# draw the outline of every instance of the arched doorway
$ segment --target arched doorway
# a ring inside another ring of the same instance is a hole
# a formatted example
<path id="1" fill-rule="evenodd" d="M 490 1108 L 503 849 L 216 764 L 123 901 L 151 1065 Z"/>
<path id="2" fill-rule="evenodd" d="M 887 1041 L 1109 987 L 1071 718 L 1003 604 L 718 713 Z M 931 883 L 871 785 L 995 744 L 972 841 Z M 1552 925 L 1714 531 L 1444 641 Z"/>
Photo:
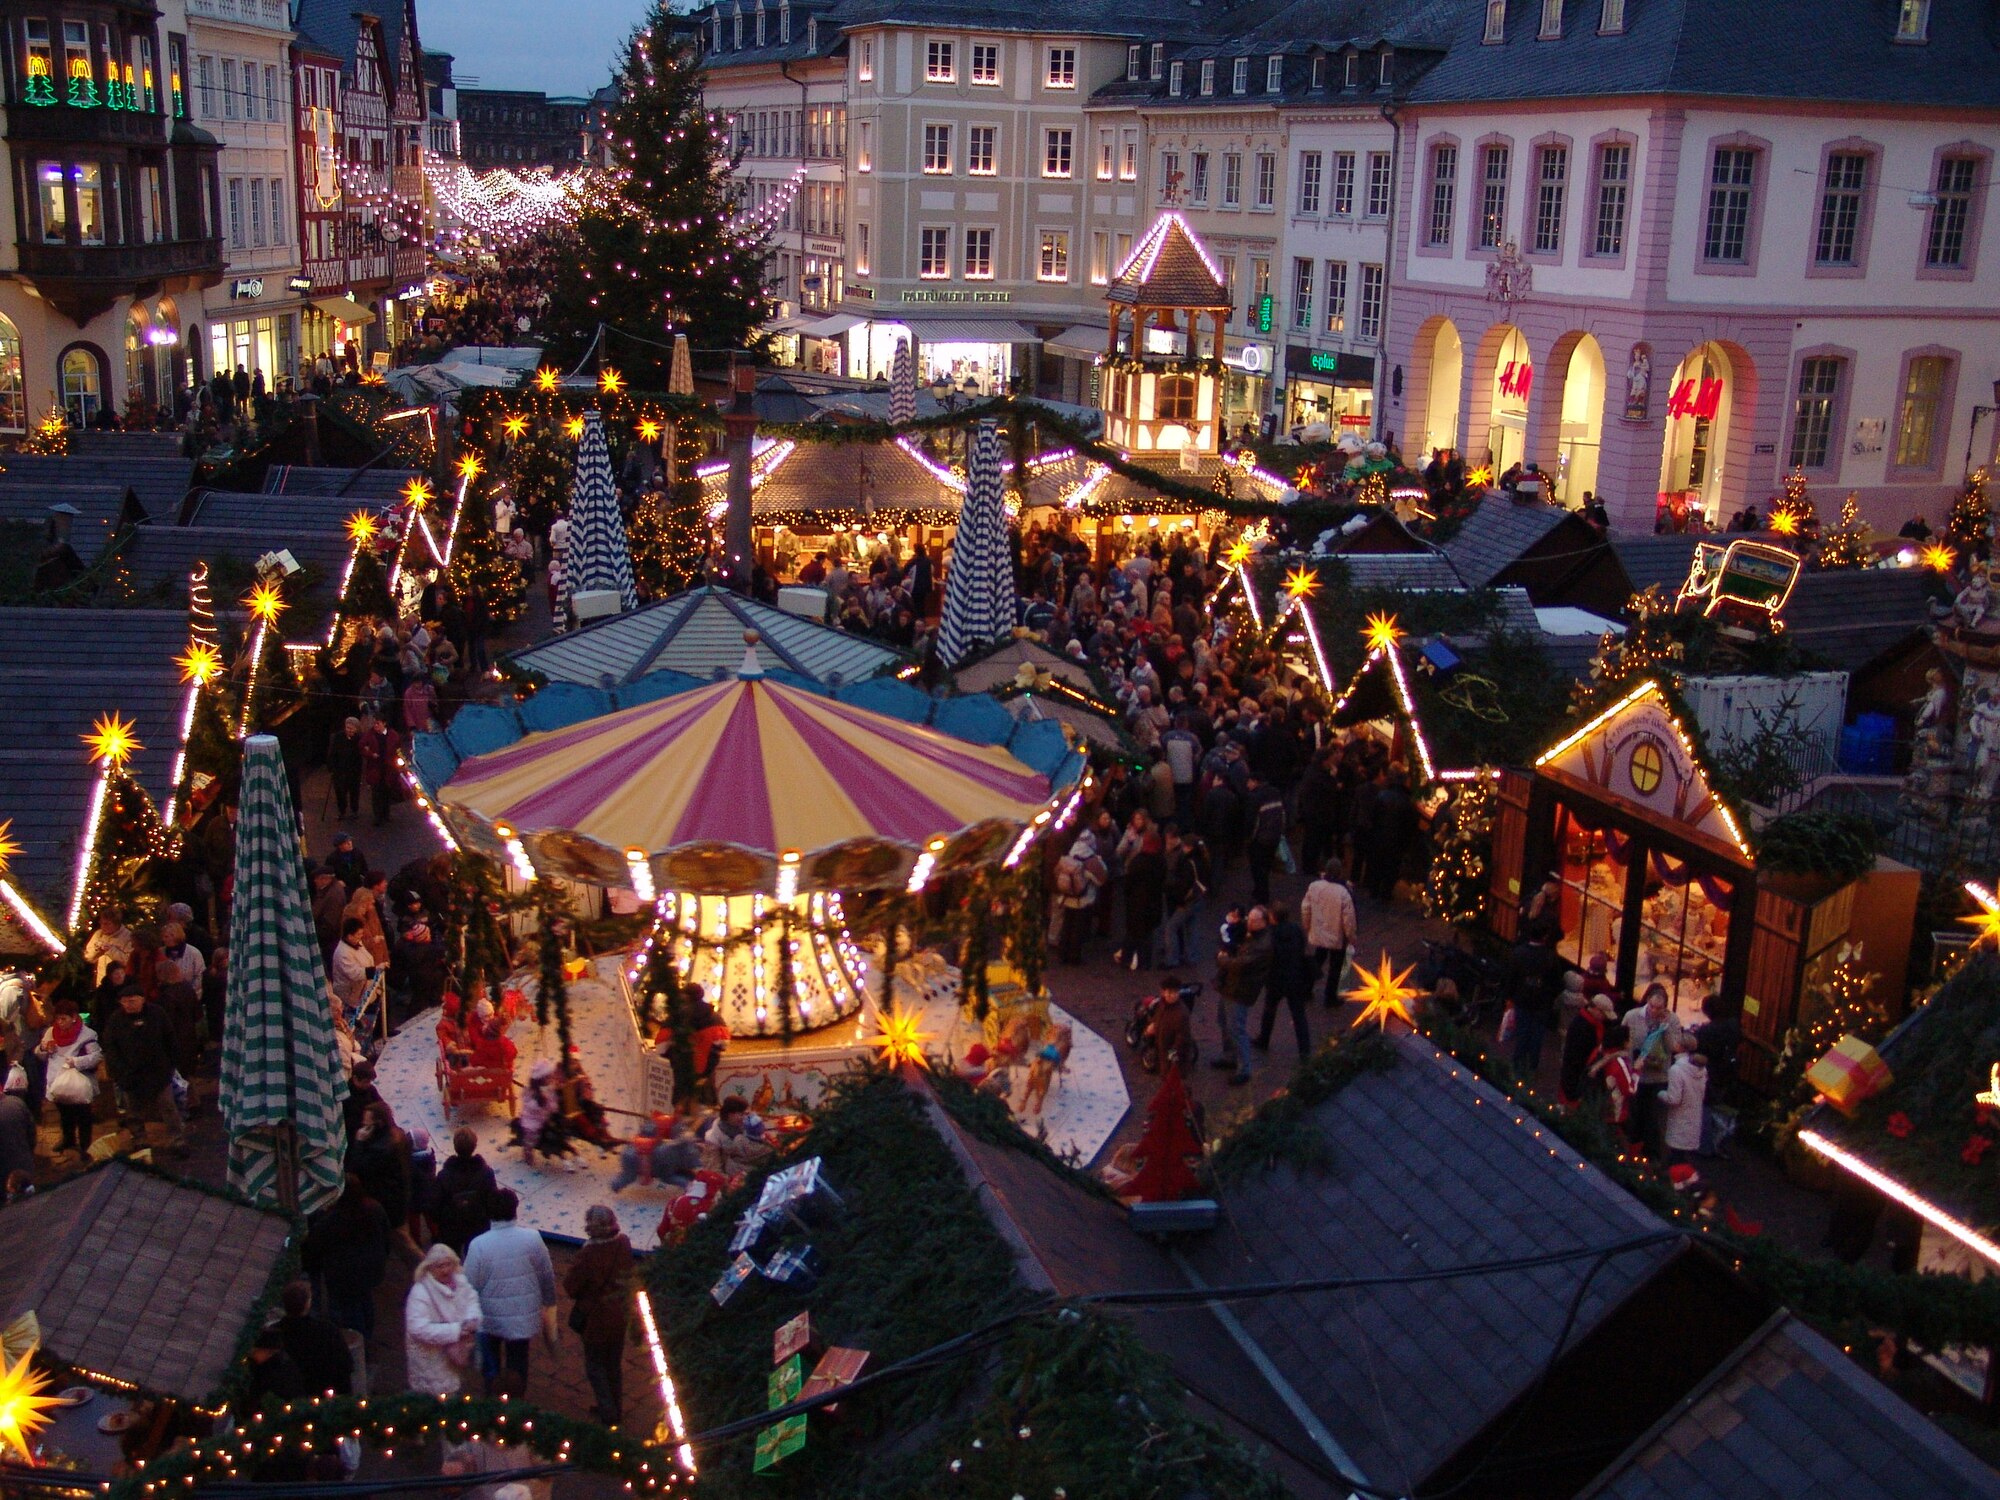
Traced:
<path id="1" fill-rule="evenodd" d="M 61 400 L 72 427 L 87 427 L 93 423 L 103 408 L 105 373 L 102 357 L 89 346 L 77 344 L 64 351 L 59 360 Z"/>
<path id="2" fill-rule="evenodd" d="M 153 348 L 154 360 L 155 398 L 163 410 L 174 413 L 179 395 L 185 384 L 181 366 L 180 314 L 175 299 L 170 296 L 160 299 L 154 311 L 153 324 L 155 331 Z"/>
<path id="3" fill-rule="evenodd" d="M 1446 319 L 1440 321 L 1431 336 L 1427 389 L 1425 453 L 1440 449 L 1455 449 L 1459 446 L 1460 400 L 1464 358 L 1462 339 L 1453 323 Z"/>
<path id="4" fill-rule="evenodd" d="M 157 396 L 150 341 L 151 327 L 142 305 L 135 303 L 129 311 L 125 332 L 126 390 L 129 411 L 133 396 L 140 397 L 147 411 L 157 404 Z"/>
<path id="5" fill-rule="evenodd" d="M 1527 339 L 1517 327 L 1507 325 L 1499 344 L 1492 373 L 1487 440 L 1488 457 L 1496 482 L 1511 466 L 1525 461 L 1529 403 L 1535 374 Z"/>
<path id="6" fill-rule="evenodd" d="M 28 426 L 28 417 L 23 368 L 22 347 L 18 330 L 10 320 L 0 315 L 0 434 L 25 434 Z"/>
<path id="7" fill-rule="evenodd" d="M 1572 508 L 1581 504 L 1585 492 L 1597 490 L 1602 418 L 1606 395 L 1606 369 L 1602 349 L 1594 335 L 1580 334 L 1567 359 L 1563 380 L 1557 463 L 1557 497 Z"/>
<path id="8" fill-rule="evenodd" d="M 1724 468 L 1736 372 L 1730 356 L 1720 343 L 1708 342 L 1690 351 L 1675 370 L 1666 388 L 1666 422 L 1657 505 L 1673 529 L 1686 529 L 1698 515 L 1702 525 L 1713 527 L 1719 522 Z"/>

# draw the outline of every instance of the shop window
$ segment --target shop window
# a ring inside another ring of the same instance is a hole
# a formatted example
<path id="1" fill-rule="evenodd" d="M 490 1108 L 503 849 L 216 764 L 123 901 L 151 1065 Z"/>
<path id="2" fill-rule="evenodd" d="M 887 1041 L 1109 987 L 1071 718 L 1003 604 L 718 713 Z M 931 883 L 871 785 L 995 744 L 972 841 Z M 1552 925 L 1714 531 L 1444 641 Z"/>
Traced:
<path id="1" fill-rule="evenodd" d="M 83 245 L 102 245 L 106 242 L 105 205 L 102 171 L 97 163 L 76 164 L 70 169 L 75 191 L 79 239 Z"/>
<path id="2" fill-rule="evenodd" d="M 59 370 L 63 404 L 72 425 L 82 428 L 91 424 L 103 408 L 103 374 L 102 361 L 95 351 L 85 346 L 77 345 L 70 348 L 60 357 Z"/>
<path id="3" fill-rule="evenodd" d="M 1946 356 L 1915 356 L 1908 360 L 1899 413 L 1894 463 L 1899 468 L 1927 470 L 1937 468 L 1944 427 L 1944 395 L 1952 363 Z"/>
<path id="4" fill-rule="evenodd" d="M 69 220 L 64 168 L 61 163 L 41 162 L 36 169 L 42 238 L 45 243 L 62 243 L 67 241 Z"/>
<path id="5" fill-rule="evenodd" d="M 27 410 L 25 396 L 20 335 L 14 324 L 4 317 L 0 317 L 0 432 L 25 433 L 27 425 Z"/>

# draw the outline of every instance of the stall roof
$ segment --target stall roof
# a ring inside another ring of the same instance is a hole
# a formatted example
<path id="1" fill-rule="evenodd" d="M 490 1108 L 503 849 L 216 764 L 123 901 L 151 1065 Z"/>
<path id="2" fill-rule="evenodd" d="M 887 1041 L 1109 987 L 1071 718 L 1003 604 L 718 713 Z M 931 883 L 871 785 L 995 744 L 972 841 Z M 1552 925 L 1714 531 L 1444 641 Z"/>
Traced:
<path id="1" fill-rule="evenodd" d="M 270 539 L 265 548 L 287 545 L 287 538 L 304 533 L 344 533 L 347 518 L 357 511 L 379 512 L 387 502 L 358 494 L 343 496 L 307 492 L 275 494 L 200 489 L 190 500 L 185 522 L 188 527 L 258 531 Z"/>
<path id="2" fill-rule="evenodd" d="M 843 512 L 861 515 L 919 511 L 957 513 L 964 494 L 897 442 L 823 442 L 799 441 L 757 463 L 753 477 L 752 518 L 767 523 L 786 516 L 825 512 Z M 704 475 L 705 500 L 711 505 L 727 498 L 727 466 L 716 466 Z"/>
<path id="3" fill-rule="evenodd" d="M 1012 684 L 1022 665 L 1032 665 L 1038 673 L 1047 673 L 1087 696 L 1098 697 L 1100 688 L 1085 665 L 1036 641 L 1016 639 L 953 673 L 952 682 L 959 692 L 970 693 L 1003 690 Z"/>
<path id="4" fill-rule="evenodd" d="M 1447 557 L 1436 553 L 1357 553 L 1340 555 L 1340 563 L 1347 571 L 1353 589 L 1414 591 L 1421 590 L 1462 591 L 1466 586 Z"/>
<path id="5" fill-rule="evenodd" d="M 1875 568 L 1801 572 L 1781 614 L 1787 633 L 1798 646 L 1822 658 L 1835 669 L 1857 672 L 1929 628 L 1930 581 L 1920 568 Z"/>
<path id="6" fill-rule="evenodd" d="M 263 493 L 329 496 L 386 503 L 397 501 L 410 480 L 420 477 L 415 470 L 382 468 L 358 469 L 278 465 L 267 471 Z"/>
<path id="7" fill-rule="evenodd" d="M 1613 534 L 1610 545 L 1634 593 L 1657 585 L 1665 595 L 1674 596 L 1688 577 L 1696 548 L 1702 542 L 1716 539 L 1692 534 L 1644 535 L 1624 537 Z"/>
<path id="8" fill-rule="evenodd" d="M 188 459 L 129 455 L 116 452 L 92 452 L 66 456 L 9 453 L 5 460 L 5 477 L 0 484 L 41 493 L 55 487 L 80 487 L 96 490 L 132 491 L 137 497 L 143 518 L 164 521 L 175 516 L 193 481 L 195 463 Z"/>
<path id="9" fill-rule="evenodd" d="M 1076 325 L 1066 328 L 1058 335 L 1042 342 L 1043 351 L 1090 362 L 1106 354 L 1108 328 L 1104 326 Z"/>
<path id="10" fill-rule="evenodd" d="M 671 669 L 705 680 L 719 671 L 734 673 L 743 662 L 745 630 L 758 631 L 757 656 L 766 671 L 787 670 L 832 686 L 868 679 L 909 660 L 903 653 L 877 642 L 712 586 L 700 586 L 646 607 L 602 620 L 511 654 L 507 659 L 514 666 L 547 679 L 593 687 L 625 686 L 648 673 Z"/>
<path id="11" fill-rule="evenodd" d="M 1574 514 L 1562 506 L 1543 502 L 1522 503 L 1489 493 L 1442 548 L 1468 587 L 1482 587 L 1490 582 Z"/>
<path id="12" fill-rule="evenodd" d="M 30 481 L 16 483 L 0 477 L 0 522 L 43 524 L 56 505 L 68 505 L 78 512 L 71 525 L 71 546 L 87 566 L 120 531 L 143 524 L 149 519 L 135 491 L 129 486 L 44 485 Z"/>
<path id="13" fill-rule="evenodd" d="M 213 566 L 227 558 L 242 564 L 246 575 L 257 558 L 270 550 L 289 550 L 299 563 L 312 568 L 329 611 L 354 547 L 343 531 L 303 530 L 278 524 L 224 526 L 146 527 L 136 533 L 122 557 L 140 588 L 170 583 L 176 587 L 166 602 L 183 603 L 187 580 L 197 560 Z M 286 635 L 296 637 L 305 626 L 289 612 L 282 620 Z M 236 601 L 224 598 L 216 602 L 229 609 Z"/>

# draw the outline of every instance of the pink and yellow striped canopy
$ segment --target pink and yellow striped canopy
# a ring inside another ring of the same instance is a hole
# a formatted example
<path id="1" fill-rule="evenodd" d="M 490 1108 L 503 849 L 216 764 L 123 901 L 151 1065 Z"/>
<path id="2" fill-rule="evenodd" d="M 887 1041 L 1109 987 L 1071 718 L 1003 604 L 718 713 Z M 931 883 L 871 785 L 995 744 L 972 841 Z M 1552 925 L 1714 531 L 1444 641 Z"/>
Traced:
<path id="1" fill-rule="evenodd" d="M 775 889 L 781 854 L 799 855 L 798 890 L 849 890 L 902 884 L 918 855 L 942 838 L 932 857 L 940 869 L 995 859 L 1050 802 L 1050 782 L 1000 747 L 975 744 L 767 679 L 724 681 L 521 740 L 463 762 L 441 792 L 441 813 L 465 841 L 498 856 L 515 840 L 537 870 L 598 884 L 643 888 L 646 876 L 630 869 L 640 859 L 658 891 L 729 893 Z"/>

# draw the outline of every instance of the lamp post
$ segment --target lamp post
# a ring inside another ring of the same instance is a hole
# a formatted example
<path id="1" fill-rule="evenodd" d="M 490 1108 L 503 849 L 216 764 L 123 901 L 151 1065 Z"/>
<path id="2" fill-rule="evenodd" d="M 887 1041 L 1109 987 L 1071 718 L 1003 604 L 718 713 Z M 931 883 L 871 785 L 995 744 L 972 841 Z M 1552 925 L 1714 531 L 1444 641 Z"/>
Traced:
<path id="1" fill-rule="evenodd" d="M 2000 379 L 1995 379 L 1992 387 L 1993 405 L 1974 405 L 1971 415 L 1965 459 L 1965 476 L 1969 480 L 1972 470 L 1972 457 L 1978 425 L 1982 417 L 2000 414 Z"/>

